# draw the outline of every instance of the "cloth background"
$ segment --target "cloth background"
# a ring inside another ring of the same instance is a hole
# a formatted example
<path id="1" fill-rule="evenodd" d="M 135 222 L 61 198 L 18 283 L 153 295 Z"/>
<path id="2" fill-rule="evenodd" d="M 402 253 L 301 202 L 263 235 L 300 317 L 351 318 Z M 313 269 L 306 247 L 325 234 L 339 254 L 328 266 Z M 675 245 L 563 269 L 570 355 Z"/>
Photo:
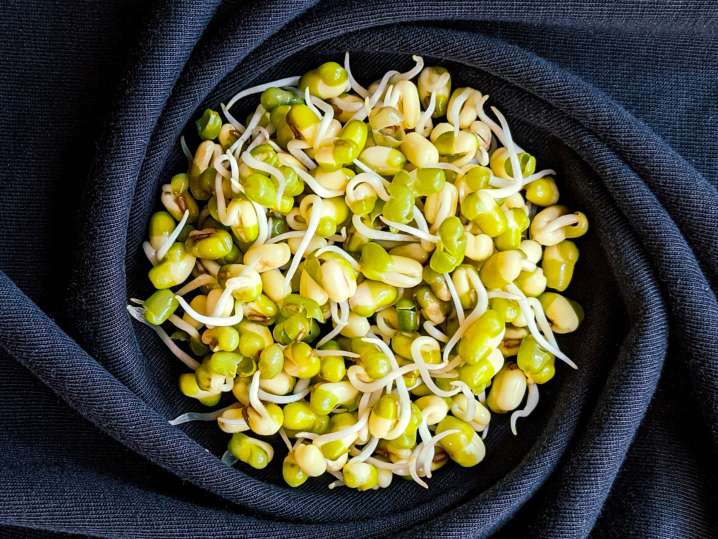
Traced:
<path id="1" fill-rule="evenodd" d="M 100 536 L 105 537 L 576 537 L 715 537 L 717 527 L 716 452 L 718 445 L 718 312 L 715 293 L 718 274 L 718 9 L 713 1 L 379 1 L 72 1 L 12 0 L 3 4 L 0 49 L 0 138 L 3 150 L 0 187 L 0 537 Z M 182 369 L 152 332 L 131 322 L 124 307 L 128 296 L 149 292 L 140 244 L 162 183 L 183 164 L 177 138 L 205 104 L 216 105 L 243 87 L 296 73 L 325 60 L 351 50 L 355 74 L 365 84 L 389 67 L 408 67 L 412 52 L 449 66 L 458 82 L 475 85 L 505 112 L 518 141 L 559 173 L 564 196 L 589 216 L 592 231 L 581 243 L 581 263 L 570 293 L 586 307 L 587 319 L 578 333 L 561 341 L 581 370 L 559 369 L 532 418 L 519 422 L 519 437 L 511 436 L 502 418 L 491 428 L 486 461 L 469 470 L 447 467 L 433 476 L 429 492 L 399 479 L 387 490 L 362 494 L 313 481 L 296 491 L 284 486 L 274 465 L 262 473 L 218 461 L 228 438 L 212 424 L 168 425 L 166 420 L 198 406 L 178 393 L 175 380 Z"/>

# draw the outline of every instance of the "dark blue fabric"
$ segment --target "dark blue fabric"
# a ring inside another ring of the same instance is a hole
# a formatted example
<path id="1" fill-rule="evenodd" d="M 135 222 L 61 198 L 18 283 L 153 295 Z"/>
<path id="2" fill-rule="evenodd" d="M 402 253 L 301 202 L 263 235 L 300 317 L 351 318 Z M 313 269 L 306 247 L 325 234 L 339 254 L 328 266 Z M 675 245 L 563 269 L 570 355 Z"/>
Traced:
<path id="1" fill-rule="evenodd" d="M 6 3 L 2 15 L 0 109 L 3 162 L 0 172 L 0 307 L 0 537 L 50 537 L 68 534 L 109 537 L 587 537 L 716 537 L 718 429 L 718 127 L 718 9 L 713 2 L 536 2 L 522 1 L 202 2 L 107 0 L 64 3 L 30 1 Z M 248 85 L 295 73 L 351 50 L 355 75 L 367 81 L 391 66 L 409 66 L 412 52 L 449 66 L 459 83 L 477 85 L 505 112 L 520 143 L 560 173 L 563 193 L 592 220 L 572 292 L 587 310 L 586 323 L 563 344 L 581 366 L 575 373 L 563 368 L 543 392 L 539 408 L 514 438 L 500 419 L 489 434 L 487 460 L 470 471 L 449 466 L 434 476 L 429 492 L 402 480 L 381 492 L 329 491 L 321 480 L 292 491 L 282 483 L 277 466 L 261 472 L 219 462 L 227 437 L 210 424 L 168 425 L 166 420 L 195 407 L 175 389 L 180 367 L 149 330 L 132 324 L 124 307 L 127 296 L 147 294 L 146 266 L 139 247 L 160 186 L 182 163 L 177 139 L 203 105 L 216 104 Z"/>

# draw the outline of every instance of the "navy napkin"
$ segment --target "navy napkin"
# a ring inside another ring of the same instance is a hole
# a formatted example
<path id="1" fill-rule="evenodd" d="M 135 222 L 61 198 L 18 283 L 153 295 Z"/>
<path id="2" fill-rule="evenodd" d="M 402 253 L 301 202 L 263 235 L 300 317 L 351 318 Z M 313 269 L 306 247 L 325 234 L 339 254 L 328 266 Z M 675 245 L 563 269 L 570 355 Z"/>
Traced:
<path id="1" fill-rule="evenodd" d="M 65 2 L 9 2 L 2 10 L 0 109 L 2 152 L 0 209 L 0 536 L 227 537 L 710 537 L 716 533 L 718 420 L 718 127 L 718 10 L 713 2 L 612 1 L 268 1 L 200 2 L 120 0 Z M 516 139 L 546 166 L 556 169 L 567 201 L 586 212 L 593 227 L 584 240 L 572 294 L 587 310 L 585 325 L 562 343 L 581 369 L 562 369 L 542 393 L 540 406 L 513 437 L 501 419 L 492 424 L 485 462 L 468 471 L 451 465 L 434 474 L 429 491 L 399 479 L 387 490 L 365 493 L 328 488 L 317 479 L 296 490 L 283 484 L 276 464 L 261 472 L 219 462 L 228 437 L 211 424 L 168 425 L 167 420 L 198 406 L 178 393 L 177 376 L 183 369 L 148 328 L 131 323 L 125 308 L 127 297 L 148 295 L 147 264 L 139 248 L 162 183 L 183 165 L 178 140 L 203 106 L 216 106 L 242 88 L 303 71 L 326 59 L 340 59 L 349 50 L 355 76 L 366 83 L 390 68 L 408 68 L 413 53 L 450 68 L 457 83 L 479 87 L 506 114 Z"/>

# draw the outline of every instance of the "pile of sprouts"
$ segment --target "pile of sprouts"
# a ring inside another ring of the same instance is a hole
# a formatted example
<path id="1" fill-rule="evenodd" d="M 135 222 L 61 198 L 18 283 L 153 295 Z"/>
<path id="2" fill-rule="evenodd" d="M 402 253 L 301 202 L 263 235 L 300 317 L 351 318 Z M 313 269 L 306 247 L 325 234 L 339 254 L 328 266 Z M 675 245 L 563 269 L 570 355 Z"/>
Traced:
<path id="1" fill-rule="evenodd" d="M 580 305 L 562 294 L 569 285 L 580 253 L 573 240 L 588 231 L 586 216 L 560 205 L 554 170 L 536 170 L 536 159 L 514 141 L 506 119 L 498 109 L 484 110 L 489 96 L 471 87 L 453 87 L 451 73 L 414 55 L 415 66 L 406 72 L 390 71 L 366 88 L 353 78 L 347 53 L 343 66 L 330 61 L 306 73 L 242 90 L 217 111 L 208 108 L 195 123 L 200 141 L 193 151 L 180 140 L 189 166 L 161 188 L 162 210 L 152 215 L 143 249 L 150 264 L 149 279 L 156 291 L 145 300 L 131 299 L 129 314 L 152 329 L 188 370 L 179 379 L 181 393 L 214 410 L 186 413 L 171 421 L 174 426 L 193 420 L 216 421 L 221 430 L 231 435 L 223 461 L 261 469 L 269 465 L 282 441 L 286 448 L 281 474 L 292 488 L 326 473 L 335 477 L 330 485 L 366 490 L 387 487 L 398 474 L 428 489 L 427 478 L 450 460 L 463 467 L 477 466 L 485 456 L 484 443 L 493 415 L 510 413 L 511 431 L 539 405 L 539 386 L 554 378 L 556 359 L 577 368 L 559 346 L 556 335 L 576 331 L 584 316 Z M 252 96 L 260 96 L 254 112 L 242 123 L 230 113 L 235 104 Z"/>

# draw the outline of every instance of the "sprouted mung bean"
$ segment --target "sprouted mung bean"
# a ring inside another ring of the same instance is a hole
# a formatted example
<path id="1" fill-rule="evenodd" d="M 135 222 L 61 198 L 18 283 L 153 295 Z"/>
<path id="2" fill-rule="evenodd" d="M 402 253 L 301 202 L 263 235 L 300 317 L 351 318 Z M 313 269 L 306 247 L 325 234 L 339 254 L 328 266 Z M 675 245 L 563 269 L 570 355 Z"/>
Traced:
<path id="1" fill-rule="evenodd" d="M 275 455 L 267 437 L 281 437 L 288 450 L 282 465 L 283 477 L 292 488 L 327 472 L 336 478 L 331 487 L 342 485 L 360 490 L 388 487 L 394 475 L 406 476 L 421 484 L 449 460 L 468 468 L 484 459 L 484 442 L 493 414 L 510 413 L 511 430 L 539 404 L 539 386 L 554 378 L 556 358 L 577 367 L 559 348 L 555 334 L 576 331 L 584 315 L 580 305 L 562 294 L 569 286 L 580 251 L 572 240 L 587 233 L 586 215 L 561 206 L 554 170 L 536 170 L 536 159 L 516 144 L 504 116 L 492 106 L 493 119 L 484 109 L 488 96 L 473 88 L 452 88 L 451 74 L 442 67 L 425 67 L 421 56 L 407 73 L 391 71 L 365 89 L 352 76 L 347 53 L 343 66 L 330 61 L 307 73 L 243 90 L 218 112 L 207 108 L 195 124 L 201 141 L 193 154 L 182 140 L 189 167 L 161 188 L 164 210 L 153 214 L 144 251 L 152 266 L 148 276 L 157 292 L 127 307 L 134 318 L 150 326 L 191 372 L 180 375 L 180 392 L 210 408 L 231 392 L 235 404 L 207 413 L 189 412 L 170 422 L 213 421 L 231 437 L 223 461 L 265 468 Z M 244 125 L 229 113 L 238 100 L 260 94 L 259 103 Z"/>

